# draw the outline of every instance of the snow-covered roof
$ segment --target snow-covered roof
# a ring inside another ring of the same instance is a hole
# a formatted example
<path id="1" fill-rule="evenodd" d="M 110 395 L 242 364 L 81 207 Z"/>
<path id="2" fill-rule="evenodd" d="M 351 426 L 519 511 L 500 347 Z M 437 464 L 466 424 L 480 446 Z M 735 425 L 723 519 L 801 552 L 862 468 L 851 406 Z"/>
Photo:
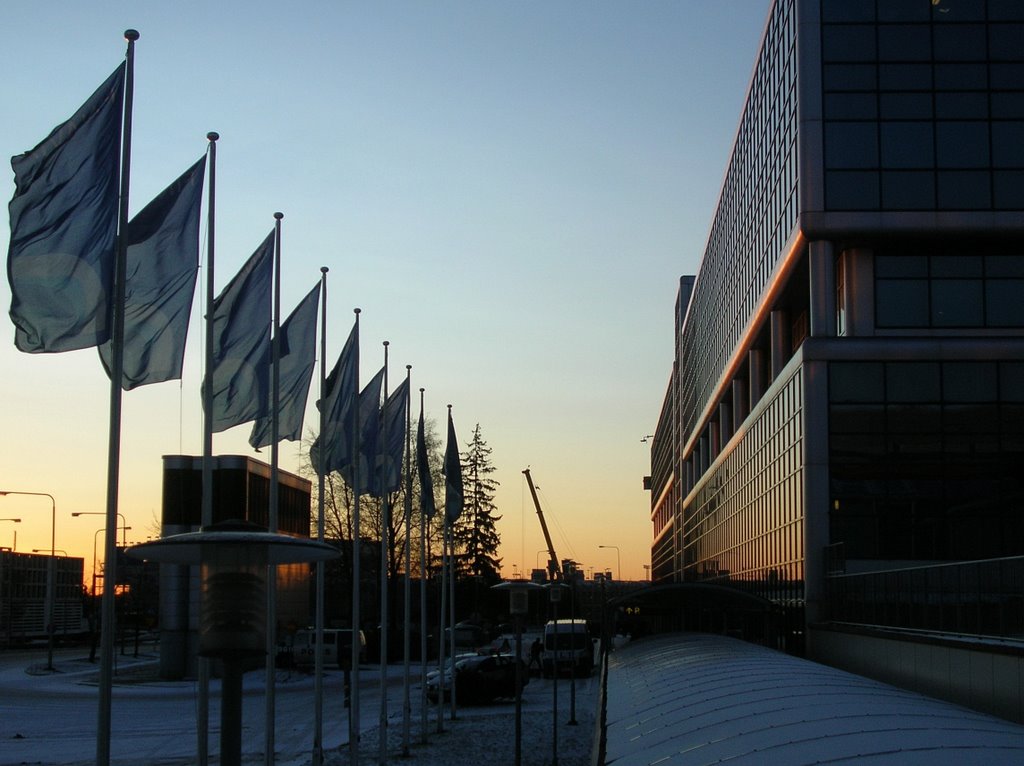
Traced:
<path id="1" fill-rule="evenodd" d="M 1024 726 L 735 639 L 705 634 L 670 634 L 634 642 L 611 654 L 608 668 L 606 765 L 623 766 L 646 764 L 782 764 L 855 763 L 859 766 L 878 764 L 986 764 L 1024 764 Z"/>

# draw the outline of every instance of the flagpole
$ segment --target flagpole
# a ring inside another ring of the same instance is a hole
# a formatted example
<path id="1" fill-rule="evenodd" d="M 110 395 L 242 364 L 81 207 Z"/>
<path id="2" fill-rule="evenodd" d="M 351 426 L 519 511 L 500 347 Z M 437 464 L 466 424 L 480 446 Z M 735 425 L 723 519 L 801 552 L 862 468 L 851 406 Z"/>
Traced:
<path id="1" fill-rule="evenodd" d="M 411 365 L 407 365 L 406 406 L 406 457 L 405 466 L 406 488 L 404 513 L 405 537 L 404 588 L 404 616 L 403 637 L 404 641 L 403 694 L 403 738 L 402 755 L 408 758 L 410 747 L 411 707 L 410 691 L 411 677 L 410 673 L 411 651 L 411 580 L 410 576 L 411 560 L 411 498 L 412 488 L 411 455 Z"/>
<path id="2" fill-rule="evenodd" d="M 111 347 L 112 351 L 107 492 L 104 577 L 101 607 L 101 663 L 96 753 L 97 766 L 108 766 L 110 757 L 112 694 L 112 674 L 114 654 L 116 567 L 117 550 L 116 546 L 118 501 L 123 359 L 126 254 L 127 246 L 125 234 L 128 219 L 134 71 L 134 45 L 140 36 L 136 30 L 128 29 L 123 34 L 127 41 L 119 208 L 118 213 L 113 305 L 111 309 L 112 332 Z M 52 641 L 54 625 L 47 626 Z"/>
<path id="3" fill-rule="evenodd" d="M 427 677 L 427 611 L 426 588 L 426 516 L 421 494 L 420 515 L 420 586 L 419 590 L 420 610 L 420 643 L 421 665 L 420 670 L 421 702 L 421 744 L 428 744 L 428 709 L 426 693 Z M 420 387 L 420 423 L 423 424 L 424 388 Z M 422 476 L 420 479 L 422 487 Z"/>
<path id="4" fill-rule="evenodd" d="M 350 753 L 352 766 L 358 766 L 359 760 L 360 705 L 359 683 L 360 679 L 359 660 L 361 643 L 358 638 L 361 627 L 360 602 L 361 584 L 361 571 L 360 496 L 359 492 L 360 476 L 359 464 L 361 424 L 358 397 L 359 343 L 355 349 L 356 391 L 354 412 L 352 420 L 351 449 L 353 472 L 353 529 L 352 552 L 352 669 L 350 693 L 349 736 Z M 359 321 L 361 309 L 354 308 L 357 341 L 359 336 Z"/>
<path id="5" fill-rule="evenodd" d="M 268 531 L 276 534 L 279 524 L 279 440 L 280 330 L 281 238 L 282 212 L 275 212 L 275 247 L 271 355 L 271 389 L 270 393 L 271 429 L 271 457 L 269 498 Z M 275 664 L 276 644 L 277 566 L 272 564 L 267 566 L 266 617 L 265 727 L 265 766 L 273 766 L 275 759 L 276 711 Z"/>
<path id="6" fill-rule="evenodd" d="M 448 525 L 447 514 L 445 512 L 442 525 L 442 545 L 440 595 L 439 646 L 438 668 L 439 680 L 437 733 L 444 733 L 444 713 L 445 695 L 444 691 L 446 648 L 446 641 L 445 637 L 448 591 L 447 585 L 448 571 Z M 454 655 L 451 682 L 454 687 Z"/>
<path id="7" fill-rule="evenodd" d="M 216 150 L 219 133 L 211 131 L 207 134 L 209 155 L 208 228 L 208 241 L 206 267 L 206 306 L 203 395 L 203 409 L 204 415 L 202 469 L 201 528 L 213 524 L 212 410 L 213 404 L 213 382 L 212 378 L 214 334 L 213 316 L 214 308 L 215 206 L 216 168 Z M 210 662 L 208 658 L 199 656 L 197 664 L 197 681 L 199 686 L 197 712 L 197 745 L 199 766 L 208 766 L 209 698 Z"/>
<path id="8" fill-rule="evenodd" d="M 454 662 L 455 652 L 455 559 L 454 531 L 450 522 L 447 526 L 449 539 L 449 565 L 450 571 L 449 584 L 450 592 L 449 607 L 450 611 L 449 620 L 451 624 L 450 643 L 451 654 Z M 453 680 L 451 694 L 451 719 L 455 720 L 457 716 L 456 684 L 454 682 L 454 666 L 453 669 Z M 451 413 L 452 405 L 448 403 L 448 421 L 451 422 Z M 448 514 L 446 506 L 446 518 Z"/>
<path id="9" fill-rule="evenodd" d="M 313 757 L 313 766 L 320 766 L 324 763 L 323 742 L 323 648 L 325 565 L 323 561 L 317 561 L 316 566 L 315 624 L 316 636 L 315 673 L 315 711 Z M 321 325 L 320 348 L 320 388 L 319 401 L 325 402 L 326 396 L 327 279 L 328 267 L 322 266 L 321 271 Z M 321 462 L 318 478 L 318 497 L 317 536 L 318 542 L 323 543 L 325 535 L 325 473 Z M 321 445 L 325 445 L 326 406 L 321 406 L 319 413 L 319 433 L 321 437 Z M 357 634 L 353 630 L 352 637 L 353 644 L 357 643 Z"/>
<path id="10" fill-rule="evenodd" d="M 386 482 L 378 466 L 377 473 L 381 485 L 380 580 L 380 673 L 379 763 L 383 766 L 387 763 L 387 716 L 388 710 L 387 689 L 388 622 L 388 548 L 389 540 L 388 533 L 390 524 L 388 494 L 384 486 Z M 384 341 L 384 363 L 383 402 L 380 416 L 382 425 L 378 443 L 384 445 L 384 453 L 378 448 L 378 456 L 386 453 L 388 440 L 387 405 L 389 395 L 388 364 L 389 341 Z"/>

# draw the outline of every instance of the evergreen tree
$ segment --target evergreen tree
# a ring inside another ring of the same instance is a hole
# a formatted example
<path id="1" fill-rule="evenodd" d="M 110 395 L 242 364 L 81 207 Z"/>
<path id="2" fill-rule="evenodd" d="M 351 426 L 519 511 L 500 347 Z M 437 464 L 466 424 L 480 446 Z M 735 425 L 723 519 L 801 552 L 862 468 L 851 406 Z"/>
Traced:
<path id="1" fill-rule="evenodd" d="M 486 586 L 500 582 L 501 559 L 496 557 L 500 542 L 500 536 L 496 529 L 496 522 L 502 517 L 497 515 L 494 500 L 499 483 L 491 475 L 495 470 L 491 460 L 491 449 L 483 439 L 479 423 L 477 423 L 467 450 L 462 457 L 462 467 L 465 503 L 463 513 L 453 528 L 457 558 L 461 575 L 475 578 Z"/>

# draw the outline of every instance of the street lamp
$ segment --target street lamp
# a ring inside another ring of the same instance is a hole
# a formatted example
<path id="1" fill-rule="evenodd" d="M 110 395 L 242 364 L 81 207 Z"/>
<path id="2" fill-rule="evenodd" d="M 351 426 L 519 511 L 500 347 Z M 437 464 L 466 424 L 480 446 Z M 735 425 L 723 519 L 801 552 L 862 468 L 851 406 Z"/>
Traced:
<path id="1" fill-rule="evenodd" d="M 20 523 L 22 519 L 18 518 L 2 518 L 0 521 L 9 521 L 15 523 Z M 12 546 L 12 551 L 16 550 L 16 532 L 15 530 L 14 543 Z"/>
<path id="2" fill-rule="evenodd" d="M 323 542 L 269 532 L 249 522 L 229 521 L 204 527 L 198 532 L 183 533 L 132 546 L 126 553 L 134 558 L 181 565 L 200 564 L 200 623 L 199 652 L 202 656 L 222 659 L 224 670 L 222 682 L 220 763 L 224 766 L 239 766 L 241 762 L 242 680 L 246 661 L 266 653 L 266 592 L 268 571 L 279 564 L 321 561 L 337 557 L 341 551 Z"/>
<path id="3" fill-rule="evenodd" d="M 616 549 L 617 561 L 616 579 L 620 580 L 622 579 L 621 568 L 621 564 L 620 551 L 618 546 L 612 545 L 599 545 L 598 547 L 602 549 Z"/>
<path id="4" fill-rule="evenodd" d="M 132 528 L 124 525 L 126 524 L 124 515 L 117 511 L 116 515 L 121 519 L 122 541 L 122 547 L 126 547 L 126 537 L 125 532 Z M 106 512 L 72 512 L 71 517 L 77 517 L 85 515 L 97 515 L 106 516 Z"/>
<path id="5" fill-rule="evenodd" d="M 55 555 L 59 553 L 65 557 L 68 557 L 68 553 L 62 549 L 54 549 L 52 552 L 48 549 L 31 549 L 31 552 L 39 554 L 40 553 L 46 554 Z"/>
<path id="6" fill-rule="evenodd" d="M 55 579 L 55 524 L 56 514 L 54 497 L 49 493 L 21 491 L 0 490 L 0 496 L 17 495 L 47 497 L 51 502 L 51 538 L 50 559 L 47 564 L 46 601 L 45 611 L 47 623 L 46 628 L 48 635 L 48 649 L 47 670 L 53 672 L 54 621 Z"/>

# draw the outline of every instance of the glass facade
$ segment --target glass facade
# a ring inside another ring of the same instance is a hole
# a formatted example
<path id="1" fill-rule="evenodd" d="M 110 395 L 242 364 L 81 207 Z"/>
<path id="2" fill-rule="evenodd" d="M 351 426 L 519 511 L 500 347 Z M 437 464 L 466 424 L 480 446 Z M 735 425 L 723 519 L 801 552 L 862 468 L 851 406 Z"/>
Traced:
<path id="1" fill-rule="evenodd" d="M 969 560 L 988 557 L 1024 555 L 1024 441 L 1024 361 L 952 362 L 859 361 L 830 363 L 829 381 L 830 543 L 843 545 L 845 559 L 898 562 Z"/>
<path id="2" fill-rule="evenodd" d="M 981 248 L 976 244 L 953 249 L 946 246 L 923 246 L 881 249 L 876 252 L 874 262 L 875 286 L 875 324 L 881 329 L 936 328 L 1024 328 L 1024 314 L 1017 308 L 1024 304 L 1024 254 L 978 252 Z"/>
<path id="3" fill-rule="evenodd" d="M 687 439 L 697 425 L 696 420 L 724 369 L 773 272 L 796 223 L 798 210 L 796 0 L 778 0 L 773 8 L 755 70 L 699 274 L 693 292 L 690 315 L 680 338 L 681 358 L 687 359 L 680 376 L 680 399 L 682 438 Z"/>
<path id="4" fill-rule="evenodd" d="M 821 29 L 824 127 L 825 203 L 827 210 L 1018 210 L 1024 207 L 1024 44 L 1024 2 L 1000 0 L 823 0 Z"/>
<path id="5" fill-rule="evenodd" d="M 692 581 L 722 581 L 784 606 L 800 607 L 803 597 L 804 560 L 803 539 L 803 429 L 802 376 L 800 371 L 790 378 L 750 424 L 745 438 L 718 464 L 711 480 L 696 492 L 696 500 L 686 508 L 683 529 L 684 580 Z"/>

